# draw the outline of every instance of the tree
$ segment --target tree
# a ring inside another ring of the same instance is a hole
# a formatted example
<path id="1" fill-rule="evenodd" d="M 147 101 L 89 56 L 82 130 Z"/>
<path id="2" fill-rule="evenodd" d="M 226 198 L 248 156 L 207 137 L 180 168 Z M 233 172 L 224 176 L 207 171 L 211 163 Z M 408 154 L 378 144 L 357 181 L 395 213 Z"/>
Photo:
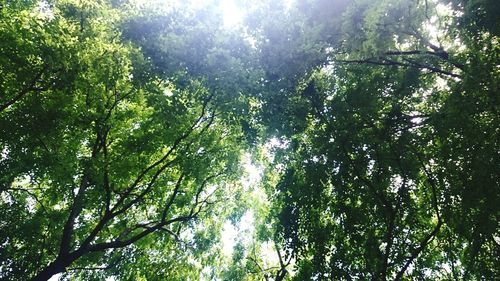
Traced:
<path id="1" fill-rule="evenodd" d="M 236 172 L 240 153 L 240 132 L 221 110 L 221 105 L 200 79 L 171 72 L 169 79 L 183 78 L 183 84 L 168 81 L 152 72 L 151 66 L 136 46 L 120 39 L 119 27 L 127 11 L 114 8 L 107 3 L 62 1 L 43 10 L 35 2 L 30 4 L 9 3 L 2 8 L 2 64 L 2 77 L 1 137 L 2 149 L 1 172 L 2 201 L 1 208 L 2 278 L 44 280 L 60 272 L 100 269 L 110 275 L 132 278 L 146 277 L 148 273 L 131 265 L 133 260 L 145 262 L 141 255 L 170 250 L 169 257 L 156 259 L 162 266 L 177 261 L 176 270 L 157 271 L 155 275 L 173 279 L 190 275 L 194 280 L 201 270 L 187 273 L 188 257 L 203 256 L 197 249 L 208 251 L 210 233 L 195 226 L 197 221 L 218 215 L 212 205 L 230 195 L 229 188 Z M 182 246 L 183 236 L 192 233 L 191 245 Z M 154 241 L 163 241 L 156 246 Z"/>
<path id="2" fill-rule="evenodd" d="M 266 0 L 241 4 L 247 12 L 243 25 L 233 29 L 224 28 L 218 2 L 165 4 L 128 1 L 6 1 L 0 8 L 0 279 L 45 280 L 60 272 L 65 279 L 147 279 L 190 280 L 208 279 L 239 280 L 365 280 L 447 279 L 487 280 L 500 276 L 499 243 L 500 152 L 498 19 L 493 0 L 418 1 L 409 0 L 355 1 L 299 0 L 289 3 Z M 256 231 L 248 243 L 240 239 L 231 257 L 224 257 L 219 241 L 225 221 L 235 222 L 252 209 Z M 265 171 L 261 184 L 251 189 L 240 187 L 243 153 L 250 151 Z"/>
<path id="3" fill-rule="evenodd" d="M 277 105 L 271 96 L 266 106 L 283 110 L 288 117 L 286 126 L 271 123 L 272 133 L 290 143 L 275 164 L 285 168 L 271 200 L 278 210 L 276 232 L 286 247 L 296 253 L 296 280 L 319 279 L 437 279 L 477 279 L 498 277 L 498 208 L 492 203 L 498 199 L 499 178 L 495 170 L 499 163 L 498 146 L 498 96 L 498 72 L 495 68 L 497 37 L 470 21 L 465 25 L 458 13 L 426 1 L 358 1 L 345 6 L 344 12 L 328 8 L 325 1 L 299 1 L 297 5 L 307 5 L 307 9 L 289 11 L 298 26 L 307 26 L 317 34 L 308 44 L 318 46 L 316 50 L 327 55 L 325 59 L 309 67 L 307 63 L 318 56 L 282 58 L 278 56 L 289 53 L 276 52 L 277 58 L 306 63 L 301 79 L 293 78 L 291 85 L 281 91 L 287 98 Z M 265 32 L 281 27 L 280 22 L 261 26 L 263 41 L 272 47 L 275 40 Z M 432 20 L 437 31 L 432 32 L 426 27 Z M 303 32 L 302 37 L 311 39 L 311 33 Z M 321 16 L 312 18 L 319 10 Z"/>

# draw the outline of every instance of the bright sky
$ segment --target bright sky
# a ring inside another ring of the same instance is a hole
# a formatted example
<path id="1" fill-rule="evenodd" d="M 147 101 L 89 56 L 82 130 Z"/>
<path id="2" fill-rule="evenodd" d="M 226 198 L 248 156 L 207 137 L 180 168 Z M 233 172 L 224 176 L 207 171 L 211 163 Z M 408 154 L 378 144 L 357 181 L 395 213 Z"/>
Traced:
<path id="1" fill-rule="evenodd" d="M 254 224 L 254 217 L 253 212 L 250 210 L 245 212 L 238 224 L 235 227 L 229 220 L 225 222 L 222 234 L 223 248 L 223 252 L 227 257 L 231 257 L 235 245 L 240 241 L 245 245 L 249 245 L 252 241 L 254 234 L 255 229 Z"/>
<path id="2" fill-rule="evenodd" d="M 235 26 L 241 23 L 244 14 L 243 10 L 236 6 L 233 0 L 223 0 L 221 3 L 221 10 L 223 15 L 224 25 L 226 28 L 230 28 Z"/>
<path id="3" fill-rule="evenodd" d="M 222 0 L 220 5 L 224 20 L 224 27 L 228 28 L 236 26 L 241 23 L 245 14 L 245 10 L 235 4 L 234 0 Z M 281 0 L 287 10 L 292 6 L 294 0 Z"/>
<path id="4" fill-rule="evenodd" d="M 245 245 L 249 245 L 254 233 L 254 215 L 252 210 L 247 210 L 237 225 L 232 225 L 229 220 L 225 222 L 222 232 L 223 251 L 226 256 L 230 257 L 233 253 L 233 249 L 239 238 Z M 262 169 L 256 166 L 252 163 L 250 154 L 246 154 L 244 160 L 244 165 L 245 175 L 241 179 L 241 183 L 244 189 L 248 192 L 251 190 L 258 191 L 258 184 L 260 183 L 262 175 Z"/>

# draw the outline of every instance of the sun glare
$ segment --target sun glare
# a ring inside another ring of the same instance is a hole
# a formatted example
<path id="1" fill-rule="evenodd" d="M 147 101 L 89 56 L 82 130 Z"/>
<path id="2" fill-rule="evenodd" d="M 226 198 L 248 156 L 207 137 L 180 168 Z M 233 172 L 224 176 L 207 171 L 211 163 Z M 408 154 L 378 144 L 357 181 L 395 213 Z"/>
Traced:
<path id="1" fill-rule="evenodd" d="M 222 12 L 224 23 L 225 28 L 230 28 L 236 26 L 240 24 L 244 15 L 243 10 L 238 7 L 232 0 L 225 0 L 221 1 L 220 6 Z"/>

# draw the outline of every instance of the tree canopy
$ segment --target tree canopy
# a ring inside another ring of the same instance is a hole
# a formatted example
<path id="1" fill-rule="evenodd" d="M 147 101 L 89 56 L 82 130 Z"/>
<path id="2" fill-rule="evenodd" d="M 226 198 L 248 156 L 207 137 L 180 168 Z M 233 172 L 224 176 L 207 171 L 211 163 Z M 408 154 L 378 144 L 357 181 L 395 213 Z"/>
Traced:
<path id="1" fill-rule="evenodd" d="M 9 0 L 0 3 L 0 280 L 12 280 L 270 280 L 497 280 L 500 276 L 500 81 L 499 6 L 492 0 L 341 0 L 249 1 Z M 241 10 L 241 21 L 234 26 L 227 26 L 223 9 L 230 2 Z M 223 237 L 230 226 L 241 229 L 228 253 Z M 249 165 L 260 175 L 252 178 Z"/>

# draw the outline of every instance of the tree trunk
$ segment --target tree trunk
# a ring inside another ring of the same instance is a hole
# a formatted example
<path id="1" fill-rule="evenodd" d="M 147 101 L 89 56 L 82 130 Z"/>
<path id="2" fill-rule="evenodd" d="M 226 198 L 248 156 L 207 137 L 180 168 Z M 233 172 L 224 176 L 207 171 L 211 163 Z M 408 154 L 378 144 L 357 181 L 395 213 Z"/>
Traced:
<path id="1" fill-rule="evenodd" d="M 34 281 L 45 281 L 49 279 L 53 276 L 57 274 L 65 271 L 65 269 L 71 262 L 69 256 L 67 259 L 58 257 L 58 258 L 47 266 L 42 270 L 35 275 L 31 280 Z"/>

